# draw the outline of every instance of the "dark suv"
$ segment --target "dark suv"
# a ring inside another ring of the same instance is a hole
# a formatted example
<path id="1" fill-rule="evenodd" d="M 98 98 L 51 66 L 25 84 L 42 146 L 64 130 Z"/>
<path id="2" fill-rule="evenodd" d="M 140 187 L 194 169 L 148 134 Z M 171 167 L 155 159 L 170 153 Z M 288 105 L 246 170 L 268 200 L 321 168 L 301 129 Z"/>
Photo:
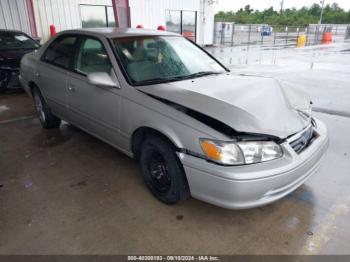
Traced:
<path id="1" fill-rule="evenodd" d="M 0 91 L 6 89 L 12 77 L 13 76 L 17 76 L 19 72 L 20 61 L 24 55 L 37 49 L 40 47 L 40 44 L 35 40 L 26 34 L 20 31 L 0 30 Z"/>

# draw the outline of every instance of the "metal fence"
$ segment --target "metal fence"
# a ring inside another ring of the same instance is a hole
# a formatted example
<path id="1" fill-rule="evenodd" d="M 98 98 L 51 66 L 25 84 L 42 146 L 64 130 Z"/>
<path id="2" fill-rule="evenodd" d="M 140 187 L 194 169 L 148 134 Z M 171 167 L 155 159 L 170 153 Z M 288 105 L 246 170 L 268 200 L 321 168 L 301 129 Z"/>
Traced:
<path id="1" fill-rule="evenodd" d="M 346 31 L 345 39 L 347 39 L 345 40 L 350 39 L 350 26 L 348 26 L 346 30 Z"/>
<path id="2" fill-rule="evenodd" d="M 350 25 L 324 25 L 326 24 L 318 25 L 310 25 L 306 27 L 295 27 L 273 26 L 258 24 L 238 24 L 226 22 L 216 22 L 214 30 L 214 45 L 238 46 L 257 45 L 268 47 L 296 47 L 298 38 L 301 34 L 306 36 L 306 41 L 305 45 L 314 45 L 321 44 L 325 32 L 332 32 L 332 42 L 341 42 L 350 37 Z"/>

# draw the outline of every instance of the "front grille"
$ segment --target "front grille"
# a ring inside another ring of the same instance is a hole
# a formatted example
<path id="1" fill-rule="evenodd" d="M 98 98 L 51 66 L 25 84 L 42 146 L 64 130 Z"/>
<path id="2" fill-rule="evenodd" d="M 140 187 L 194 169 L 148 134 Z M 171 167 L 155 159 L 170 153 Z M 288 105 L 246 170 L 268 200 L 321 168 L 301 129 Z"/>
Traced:
<path id="1" fill-rule="evenodd" d="M 300 153 L 306 148 L 307 148 L 312 141 L 314 136 L 314 132 L 313 127 L 314 126 L 310 125 L 299 133 L 298 133 L 292 137 L 289 143 L 296 153 Z"/>

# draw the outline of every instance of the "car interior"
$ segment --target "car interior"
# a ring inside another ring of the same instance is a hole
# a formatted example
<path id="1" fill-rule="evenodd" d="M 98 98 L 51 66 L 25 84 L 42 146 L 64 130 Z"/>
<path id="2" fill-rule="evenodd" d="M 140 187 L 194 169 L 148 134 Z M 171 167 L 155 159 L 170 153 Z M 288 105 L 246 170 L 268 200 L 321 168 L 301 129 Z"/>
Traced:
<path id="1" fill-rule="evenodd" d="M 85 74 L 96 72 L 105 72 L 109 74 L 111 72 L 112 66 L 109 59 L 107 54 L 101 42 L 97 40 L 88 38 L 83 41 L 83 42 L 79 51 L 76 66 L 76 70 Z"/>
<path id="2" fill-rule="evenodd" d="M 154 39 L 127 39 L 120 44 L 116 49 L 118 54 L 131 78 L 135 81 L 142 81 L 151 79 L 164 78 L 176 75 L 183 75 L 189 72 L 178 57 L 175 51 L 163 41 Z"/>
<path id="3" fill-rule="evenodd" d="M 38 47 L 38 44 L 35 43 L 34 40 L 30 39 L 30 38 L 23 34 L 6 32 L 0 32 L 0 49 L 34 49 Z"/>
<path id="4" fill-rule="evenodd" d="M 45 61 L 65 68 L 69 68 L 70 66 L 70 60 L 74 53 L 75 41 L 78 39 L 75 37 L 65 37 L 65 38 L 57 40 L 50 45 L 45 53 L 44 58 Z"/>

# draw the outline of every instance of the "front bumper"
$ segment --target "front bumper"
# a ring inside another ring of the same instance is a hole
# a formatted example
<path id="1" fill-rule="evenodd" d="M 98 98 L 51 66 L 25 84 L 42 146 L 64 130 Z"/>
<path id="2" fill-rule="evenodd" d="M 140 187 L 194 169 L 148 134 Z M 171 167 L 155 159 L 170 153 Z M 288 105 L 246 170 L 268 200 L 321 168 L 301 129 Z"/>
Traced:
<path id="1" fill-rule="evenodd" d="M 19 73 L 19 68 L 14 67 L 10 67 L 0 66 L 0 71 L 2 71 L 13 74 L 18 75 Z"/>
<path id="2" fill-rule="evenodd" d="M 329 141 L 326 126 L 320 121 L 316 119 L 317 127 L 315 130 L 318 136 L 305 150 L 298 154 L 292 149 L 288 142 L 283 143 L 284 156 L 279 159 L 263 163 L 241 166 L 222 166 L 210 163 L 202 159 L 181 153 L 179 153 L 179 157 L 184 167 L 191 192 L 192 197 L 226 208 L 233 209 L 240 209 L 256 207 L 273 202 L 285 196 L 297 188 L 316 172 L 328 147 Z"/>
<path id="3" fill-rule="evenodd" d="M 3 81 L 5 81 L 6 85 L 5 86 L 6 88 L 11 81 L 12 83 L 12 85 L 18 85 L 18 83 L 19 69 L 17 68 L 8 67 L 0 66 L 0 82 Z"/>

